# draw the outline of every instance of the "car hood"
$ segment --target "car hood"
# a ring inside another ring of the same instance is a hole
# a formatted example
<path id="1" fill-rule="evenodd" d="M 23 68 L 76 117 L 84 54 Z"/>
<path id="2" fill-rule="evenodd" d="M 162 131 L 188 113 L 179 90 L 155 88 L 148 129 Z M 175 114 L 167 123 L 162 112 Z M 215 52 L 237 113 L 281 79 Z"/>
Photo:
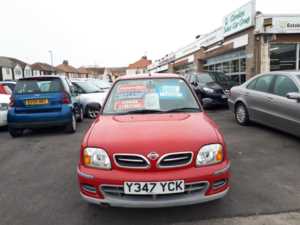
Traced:
<path id="1" fill-rule="evenodd" d="M 109 154 L 118 153 L 135 153 L 147 155 L 150 152 L 154 151 L 159 154 L 163 154 L 172 152 L 189 151 L 198 151 L 201 146 L 211 143 L 220 143 L 217 127 L 213 121 L 204 113 L 176 113 L 172 114 L 160 114 L 113 116 L 102 116 L 97 119 L 93 125 L 86 144 L 91 147 L 97 147 L 102 148 L 109 152 Z"/>
<path id="2" fill-rule="evenodd" d="M 100 92 L 98 93 L 89 93 L 81 94 L 80 97 L 80 101 L 86 103 L 100 103 L 102 106 L 107 95 L 107 92 Z"/>

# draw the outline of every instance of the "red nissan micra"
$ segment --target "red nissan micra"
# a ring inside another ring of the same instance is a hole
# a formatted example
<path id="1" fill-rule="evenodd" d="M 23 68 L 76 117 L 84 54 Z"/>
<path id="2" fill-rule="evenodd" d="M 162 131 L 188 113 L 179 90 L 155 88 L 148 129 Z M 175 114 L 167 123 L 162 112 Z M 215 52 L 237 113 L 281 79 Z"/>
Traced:
<path id="1" fill-rule="evenodd" d="M 121 207 L 168 207 L 195 204 L 215 200 L 224 197 L 229 189 L 229 171 L 230 163 L 228 159 L 225 142 L 223 137 L 215 123 L 204 113 L 194 93 L 183 77 L 172 74 L 146 74 L 148 75 L 125 76 L 117 80 L 111 89 L 100 114 L 88 130 L 82 142 L 79 164 L 77 170 L 81 195 L 86 201 L 102 205 Z"/>

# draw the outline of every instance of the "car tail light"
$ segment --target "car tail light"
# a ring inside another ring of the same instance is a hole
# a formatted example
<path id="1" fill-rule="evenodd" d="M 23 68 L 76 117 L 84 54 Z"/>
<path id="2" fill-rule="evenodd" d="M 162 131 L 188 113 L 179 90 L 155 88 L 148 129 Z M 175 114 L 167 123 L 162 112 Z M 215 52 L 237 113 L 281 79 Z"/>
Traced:
<path id="1" fill-rule="evenodd" d="M 15 105 L 15 100 L 11 95 L 10 100 L 9 106 L 11 107 L 14 107 Z"/>
<path id="2" fill-rule="evenodd" d="M 71 104 L 71 99 L 69 94 L 65 92 L 64 91 L 62 102 L 62 104 Z"/>

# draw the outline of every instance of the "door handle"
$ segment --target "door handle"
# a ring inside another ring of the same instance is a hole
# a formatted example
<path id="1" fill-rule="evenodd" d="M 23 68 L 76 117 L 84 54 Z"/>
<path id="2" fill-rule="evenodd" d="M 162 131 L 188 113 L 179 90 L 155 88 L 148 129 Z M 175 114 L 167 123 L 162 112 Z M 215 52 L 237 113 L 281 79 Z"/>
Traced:
<path id="1" fill-rule="evenodd" d="M 249 96 L 251 94 L 249 92 L 245 92 L 245 96 Z"/>
<path id="2" fill-rule="evenodd" d="M 267 97 L 267 99 L 270 103 L 271 102 L 274 100 L 272 97 Z"/>

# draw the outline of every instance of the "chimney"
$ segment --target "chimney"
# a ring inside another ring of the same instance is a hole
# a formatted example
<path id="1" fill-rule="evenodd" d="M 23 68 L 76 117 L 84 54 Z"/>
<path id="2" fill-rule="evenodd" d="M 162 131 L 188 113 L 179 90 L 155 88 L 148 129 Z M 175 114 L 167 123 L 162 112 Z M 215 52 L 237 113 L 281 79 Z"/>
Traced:
<path id="1" fill-rule="evenodd" d="M 68 65 L 68 60 L 63 60 L 63 64 L 66 65 Z"/>

